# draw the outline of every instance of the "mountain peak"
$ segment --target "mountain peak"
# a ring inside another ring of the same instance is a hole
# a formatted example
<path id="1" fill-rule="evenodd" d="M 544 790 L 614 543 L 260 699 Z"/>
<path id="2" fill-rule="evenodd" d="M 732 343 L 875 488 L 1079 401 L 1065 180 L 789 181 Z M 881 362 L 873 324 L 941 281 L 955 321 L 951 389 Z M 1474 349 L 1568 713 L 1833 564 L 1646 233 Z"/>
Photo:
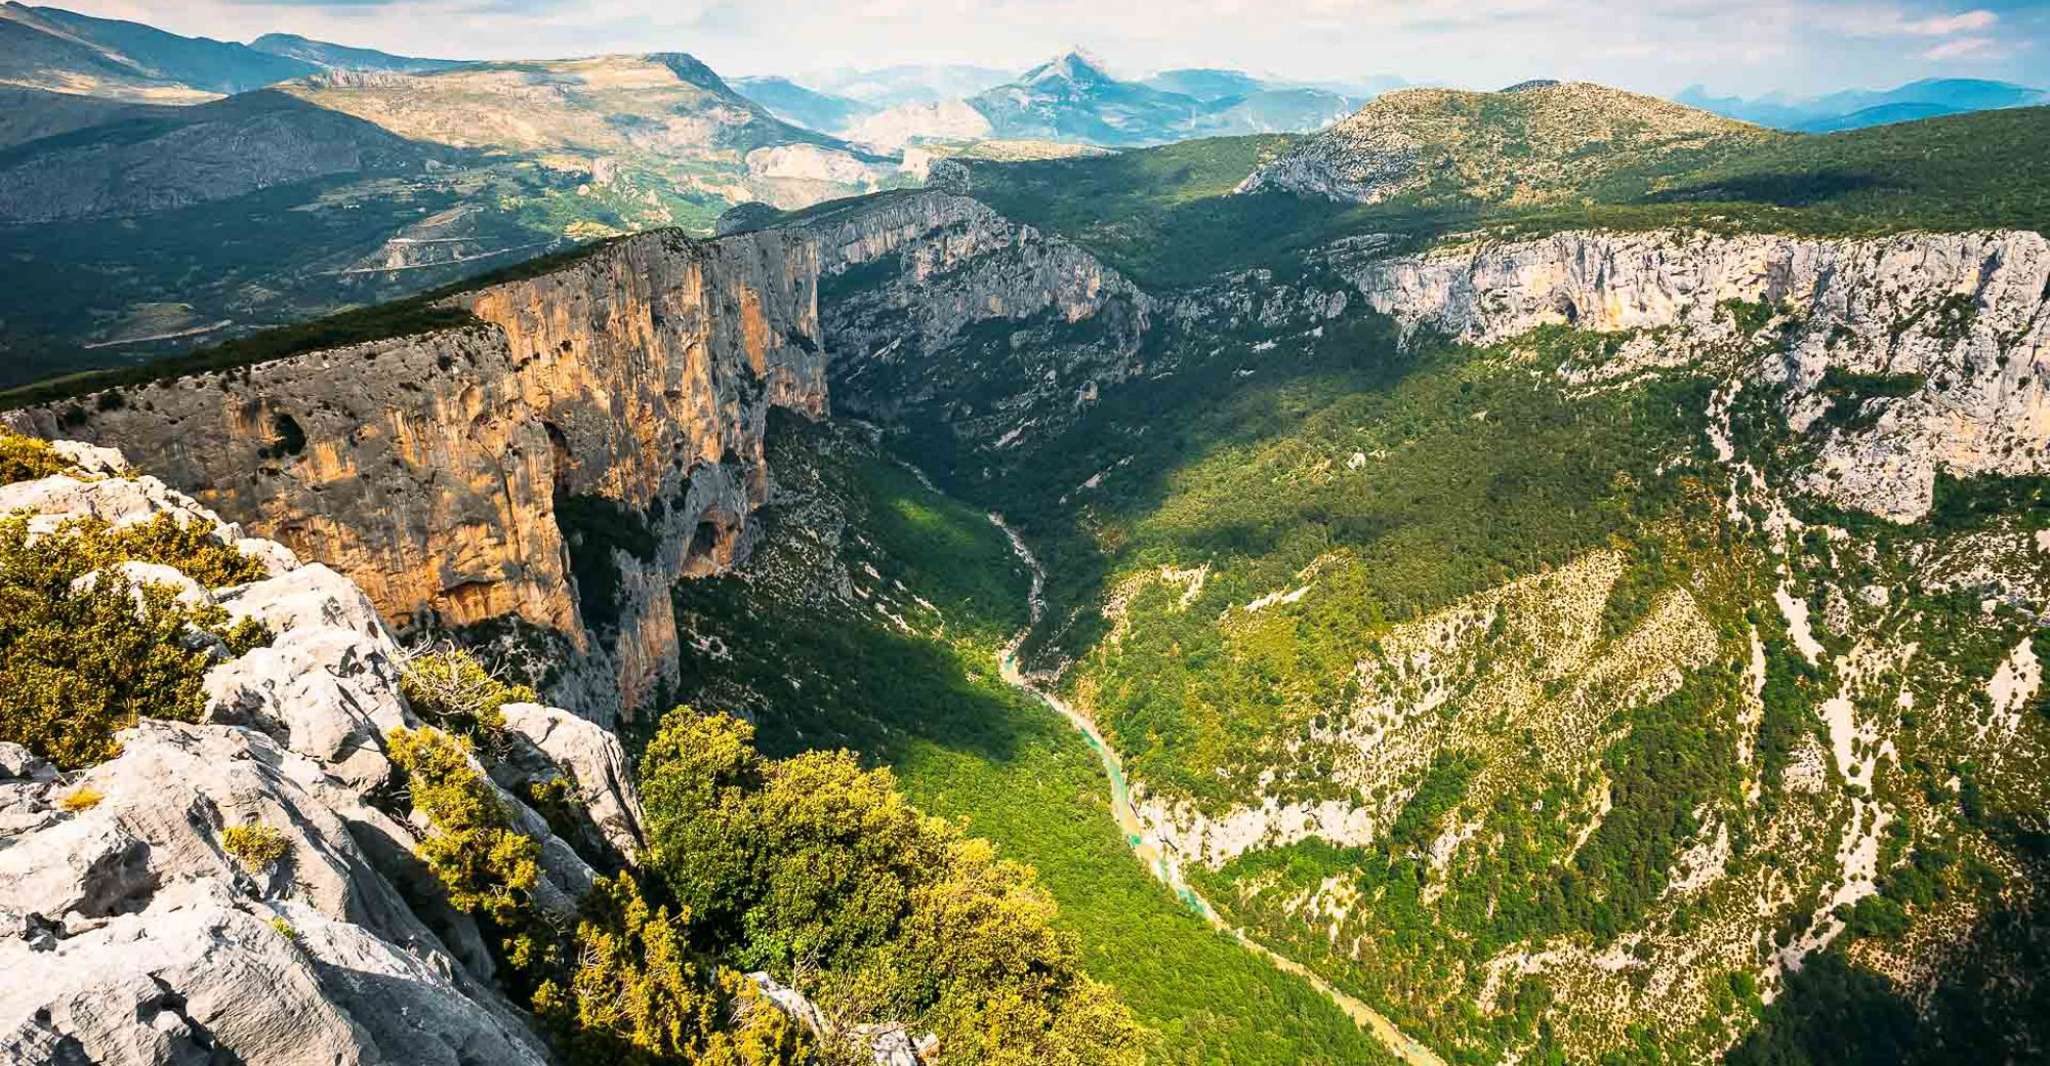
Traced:
<path id="1" fill-rule="evenodd" d="M 1028 71 L 1022 80 L 1028 84 L 1054 79 L 1076 82 L 1109 82 L 1115 80 L 1107 71 L 1101 60 L 1087 50 L 1078 45 L 1070 48 L 1048 61 Z"/>

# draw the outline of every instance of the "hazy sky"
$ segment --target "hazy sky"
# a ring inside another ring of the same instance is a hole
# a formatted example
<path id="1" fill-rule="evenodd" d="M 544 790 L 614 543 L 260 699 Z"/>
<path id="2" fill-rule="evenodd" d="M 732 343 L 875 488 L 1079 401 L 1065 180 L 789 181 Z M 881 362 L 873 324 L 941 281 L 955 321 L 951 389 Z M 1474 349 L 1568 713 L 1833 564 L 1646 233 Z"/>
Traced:
<path id="1" fill-rule="evenodd" d="M 136 19 L 188 34 L 245 40 L 271 29 L 411 54 L 458 58 L 543 58 L 611 52 L 689 51 L 726 74 L 800 73 L 839 66 L 962 61 L 1020 70 L 1074 43 L 1087 47 L 1121 75 L 1181 66 L 1231 66 L 1304 79 L 1392 75 L 1487 89 L 1531 77 L 1587 79 L 1665 95 L 1696 82 L 1721 92 L 1818 91 L 1849 87 L 1881 88 L 1923 77 L 1970 76 L 2050 84 L 2050 0 L 1968 2 L 1825 0 L 1417 0 L 1395 3 L 1372 0 L 839 0 L 336 0 L 72 0 L 64 5 L 87 13 Z"/>

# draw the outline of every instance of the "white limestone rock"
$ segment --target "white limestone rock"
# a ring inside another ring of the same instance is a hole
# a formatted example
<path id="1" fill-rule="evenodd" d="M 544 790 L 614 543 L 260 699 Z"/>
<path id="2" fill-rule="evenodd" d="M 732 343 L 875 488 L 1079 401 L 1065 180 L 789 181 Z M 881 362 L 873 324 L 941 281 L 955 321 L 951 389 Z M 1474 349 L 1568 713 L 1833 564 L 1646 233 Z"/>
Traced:
<path id="1" fill-rule="evenodd" d="M 644 842 L 639 798 L 623 748 L 616 735 L 565 710 L 528 703 L 514 703 L 501 708 L 508 728 L 526 738 L 558 769 L 574 781 L 577 794 L 602 840 L 628 861 L 636 860 Z"/>
<path id="2" fill-rule="evenodd" d="M 124 828 L 117 817 L 90 812 L 59 822 L 0 851 L 0 907 L 17 916 L 36 915 L 56 925 L 96 919 L 120 912 L 137 900 L 146 898 L 154 888 L 147 844 Z"/>
<path id="3" fill-rule="evenodd" d="M 300 568 L 302 564 L 295 553 L 285 546 L 274 541 L 255 537 L 245 537 L 235 541 L 234 546 L 238 551 L 262 565 L 273 578 Z"/>
<path id="4" fill-rule="evenodd" d="M 397 642 L 370 600 L 352 581 L 324 565 L 317 563 L 296 568 L 265 581 L 222 592 L 219 604 L 237 618 L 254 618 L 276 632 L 309 627 L 330 627 L 344 630 L 372 642 L 384 656 L 396 658 Z"/>
<path id="5" fill-rule="evenodd" d="M 216 881 L 186 882 L 158 895 L 145 911 L 115 918 L 98 928 L 35 948 L 18 939 L 0 940 L 0 967 L 10 978 L 0 985 L 0 1062 L 90 1062 L 116 1066 L 235 1061 L 251 1066 L 340 1066 L 391 1063 L 544 1063 L 543 1051 L 508 1012 L 492 1012 L 472 1001 L 454 983 L 389 945 L 307 908 L 289 908 L 286 926 L 274 925 L 272 912 Z"/>
<path id="6" fill-rule="evenodd" d="M 139 609 L 144 606 L 143 595 L 144 586 L 157 586 L 172 589 L 177 603 L 191 607 L 213 606 L 214 599 L 207 589 L 175 568 L 167 565 L 132 561 L 126 561 L 117 566 L 88 573 L 74 580 L 70 587 L 74 595 L 90 592 L 98 587 L 104 573 L 116 574 L 126 581 Z"/>
<path id="7" fill-rule="evenodd" d="M 67 440 L 51 441 L 52 450 L 80 472 L 88 476 L 105 477 L 127 477 L 132 471 L 124 456 L 117 449 L 92 445 L 84 442 Z"/>
<path id="8" fill-rule="evenodd" d="M 0 514 L 26 509 L 37 513 L 30 523 L 32 531 L 42 534 L 76 518 L 97 517 L 118 528 L 150 520 L 160 513 L 173 515 L 183 524 L 200 523 L 228 543 L 242 538 L 241 527 L 220 521 L 216 514 L 152 476 L 122 479 L 84 480 L 64 474 L 0 486 Z"/>
<path id="9" fill-rule="evenodd" d="M 47 782 L 56 780 L 58 774 L 49 763 L 35 756 L 18 743 L 0 742 L 0 781 L 14 781 Z"/>
<path id="10" fill-rule="evenodd" d="M 51 1048 L 80 1048 L 95 1062 L 176 1062 L 191 1049 L 225 1048 L 247 1063 L 544 1061 L 537 1041 L 470 963 L 484 952 L 467 922 L 451 923 L 463 960 L 406 903 L 433 893 L 434 882 L 412 855 L 413 834 L 316 763 L 246 729 L 146 721 L 120 735 L 122 755 L 83 774 L 77 785 L 103 795 L 89 810 L 59 813 L 55 783 L 18 778 L 0 784 L 0 808 L 42 811 L 39 820 L 0 819 L 0 971 L 10 975 L 0 995 L 0 1061 L 44 1061 Z M 267 826 L 285 835 L 287 857 L 271 870 L 249 870 L 221 846 L 223 830 L 243 823 Z M 295 943 L 270 925 L 272 907 L 287 911 L 292 928 L 319 932 Z M 374 1017 L 352 1010 L 357 1003 L 374 1005 Z"/>
<path id="11" fill-rule="evenodd" d="M 334 625 L 288 629 L 269 645 L 211 669 L 203 681 L 208 721 L 257 728 L 294 752 L 318 760 L 346 784 L 366 789 L 387 780 L 391 771 L 383 740 L 392 730 L 416 725 L 398 692 L 399 670 L 386 642 Z"/>

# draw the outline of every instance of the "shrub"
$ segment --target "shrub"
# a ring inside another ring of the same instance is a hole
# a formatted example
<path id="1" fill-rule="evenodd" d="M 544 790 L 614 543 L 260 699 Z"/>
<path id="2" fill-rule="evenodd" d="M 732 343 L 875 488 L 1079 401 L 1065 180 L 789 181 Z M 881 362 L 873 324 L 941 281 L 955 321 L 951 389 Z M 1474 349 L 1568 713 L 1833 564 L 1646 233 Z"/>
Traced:
<path id="1" fill-rule="evenodd" d="M 66 794 L 59 801 L 60 808 L 68 812 L 78 812 L 94 808 L 105 799 L 105 794 L 99 790 L 88 786 L 82 786 Z"/>
<path id="2" fill-rule="evenodd" d="M 214 578 L 239 578 L 255 565 L 201 531 L 183 529 L 166 519 L 117 530 L 96 519 L 74 521 L 31 541 L 28 518 L 20 515 L 0 519 L 0 740 L 15 742 L 66 770 L 94 764 L 115 755 L 114 734 L 143 716 L 195 722 L 205 708 L 201 679 L 217 658 L 211 642 L 218 638 L 236 655 L 267 641 L 269 635 L 254 621 L 234 622 L 222 609 L 179 604 L 172 590 L 159 586 L 135 587 L 118 574 L 102 573 L 89 587 L 75 588 L 79 578 L 127 560 L 161 563 Z"/>
<path id="3" fill-rule="evenodd" d="M 530 989 L 533 1006 L 555 1031 L 571 1062 L 613 1066 L 684 1062 L 736 1066 L 764 1066 L 801 1061 L 805 1044 L 799 1031 L 779 1009 L 748 1010 L 754 988 L 740 976 L 719 969 L 689 945 L 687 913 L 649 903 L 631 874 L 596 880 L 574 930 L 564 930 L 540 913 L 532 895 L 539 880 L 539 843 L 513 828 L 511 814 L 472 759 L 469 740 L 432 728 L 393 731 L 388 738 L 391 760 L 404 773 L 414 806 L 429 821 L 429 833 L 417 851 L 443 887 L 452 906 L 482 918 L 497 935 L 509 982 Z"/>
<path id="4" fill-rule="evenodd" d="M 283 861 L 289 850 L 289 843 L 282 832 L 269 826 L 252 824 L 227 827 L 221 834 L 221 846 L 247 870 L 253 873 L 267 873 Z"/>
<path id="5" fill-rule="evenodd" d="M 477 913 L 510 930 L 519 930 L 529 918 L 527 908 L 539 877 L 539 843 L 512 828 L 511 816 L 487 780 L 471 760 L 469 743 L 438 729 L 394 730 L 388 737 L 391 760 L 406 776 L 413 806 L 427 817 L 430 829 L 418 852 L 445 889 L 451 905 L 465 912 Z"/>
<path id="6" fill-rule="evenodd" d="M 182 522 L 169 513 L 161 513 L 144 522 L 115 528 L 94 517 L 78 520 L 78 530 L 83 541 L 97 549 L 94 564 L 101 566 L 132 560 L 166 564 L 172 566 L 208 589 L 245 584 L 266 579 L 270 575 L 261 563 L 215 536 L 214 532 L 198 522 Z"/>
<path id="7" fill-rule="evenodd" d="M 565 982 L 546 981 L 533 998 L 537 1012 L 557 1030 L 572 1062 L 646 1064 L 673 1061 L 757 1066 L 804 1061 L 807 1040 L 788 1014 L 759 999 L 753 984 L 741 975 L 706 962 L 689 946 L 689 913 L 649 904 L 632 875 L 599 880 L 584 900 L 584 913 L 574 933 L 575 968 Z"/>
<path id="8" fill-rule="evenodd" d="M 431 727 L 394 730 L 388 737 L 390 758 L 405 777 L 414 807 L 429 820 L 429 832 L 416 851 L 440 883 L 451 906 L 481 918 L 498 948 L 498 954 L 526 992 L 555 964 L 561 946 L 553 930 L 534 905 L 533 894 L 540 878 L 540 842 L 515 828 L 510 811 L 471 757 L 472 742 Z"/>
<path id="9" fill-rule="evenodd" d="M 574 840 L 584 819 L 584 808 L 573 778 L 568 775 L 529 783 L 522 788 L 523 798 L 527 804 L 543 817 L 555 834 L 566 839 Z"/>
<path id="10" fill-rule="evenodd" d="M 73 467 L 45 441 L 18 434 L 0 427 L 0 485 L 37 479 L 71 471 Z"/>
<path id="11" fill-rule="evenodd" d="M 501 708 L 507 703 L 534 702 L 538 697 L 530 686 L 503 683 L 492 675 L 468 653 L 451 648 L 413 654 L 403 666 L 400 689 L 415 713 L 437 727 L 493 745 L 505 729 Z"/>
<path id="12" fill-rule="evenodd" d="M 278 916 L 270 919 L 269 924 L 273 930 L 286 939 L 296 941 L 299 936 L 298 931 L 284 917 Z"/>

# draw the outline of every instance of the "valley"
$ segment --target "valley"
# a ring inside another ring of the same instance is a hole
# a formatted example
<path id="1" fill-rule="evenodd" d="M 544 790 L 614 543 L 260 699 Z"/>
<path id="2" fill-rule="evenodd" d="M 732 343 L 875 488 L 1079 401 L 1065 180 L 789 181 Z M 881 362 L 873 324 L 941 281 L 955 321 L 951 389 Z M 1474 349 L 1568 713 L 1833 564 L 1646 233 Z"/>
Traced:
<path id="1" fill-rule="evenodd" d="M 1282 972 L 1303 979 L 1342 1010 L 1355 1023 L 1371 1032 L 1396 1058 L 1413 1066 L 1442 1066 L 1442 1060 L 1394 1027 L 1384 1016 L 1328 984 L 1309 969 L 1268 949 L 1239 929 L 1227 927 L 1213 906 L 1185 882 L 1179 870 L 1182 857 L 1160 839 L 1153 838 L 1131 798 L 1132 789 L 1118 754 L 1097 729 L 1094 722 L 1028 676 L 1018 667 L 1017 652 L 1043 617 L 1044 572 L 1020 536 L 992 512 L 989 520 L 1004 534 L 1014 553 L 1032 574 L 1029 625 L 1000 653 L 999 674 L 1004 682 L 1034 697 L 1065 719 L 1101 758 L 1110 793 L 1110 813 L 1135 855 L 1173 894 L 1210 923 Z"/>

